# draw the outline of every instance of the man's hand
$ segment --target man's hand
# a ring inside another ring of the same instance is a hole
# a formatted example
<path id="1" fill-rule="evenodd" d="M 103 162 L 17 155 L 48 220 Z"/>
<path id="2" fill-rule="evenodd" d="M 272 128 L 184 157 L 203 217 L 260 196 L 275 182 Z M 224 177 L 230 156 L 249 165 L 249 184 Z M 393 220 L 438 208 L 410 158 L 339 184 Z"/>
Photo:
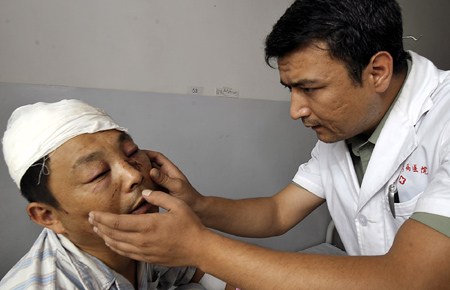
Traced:
<path id="1" fill-rule="evenodd" d="M 189 182 L 185 175 L 168 159 L 162 153 L 151 151 L 145 151 L 151 161 L 154 168 L 150 171 L 150 175 L 154 182 L 165 189 L 170 194 L 182 200 L 195 210 L 196 203 L 200 201 L 203 196 L 196 191 Z"/>
<path id="2" fill-rule="evenodd" d="M 198 249 L 198 239 L 201 239 L 203 234 L 209 232 L 202 224 L 199 219 L 191 209 L 181 200 L 159 191 L 144 191 L 143 196 L 150 203 L 163 208 L 168 212 L 137 215 L 119 215 L 102 212 L 91 212 L 89 215 L 89 220 L 97 234 L 104 239 L 107 245 L 113 250 L 121 255 L 149 263 L 167 266 L 196 266 L 197 256 L 202 253 Z"/>

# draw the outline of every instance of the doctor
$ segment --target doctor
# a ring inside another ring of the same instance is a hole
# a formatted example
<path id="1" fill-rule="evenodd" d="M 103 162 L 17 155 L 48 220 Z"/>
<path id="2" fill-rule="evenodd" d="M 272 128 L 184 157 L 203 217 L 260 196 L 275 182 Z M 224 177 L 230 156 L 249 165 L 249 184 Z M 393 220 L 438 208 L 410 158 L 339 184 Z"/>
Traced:
<path id="1" fill-rule="evenodd" d="M 396 0 L 296 0 L 276 24 L 266 41 L 266 62 L 271 66 L 276 59 L 282 85 L 291 91 L 291 116 L 316 132 L 319 139 L 308 162 L 300 166 L 291 183 L 274 196 L 267 198 L 232 200 L 200 195 L 177 168 L 161 154 L 149 151 L 148 156 L 161 167 L 151 171 L 152 178 L 171 193 L 143 191 L 149 202 L 167 209 L 167 213 L 136 216 L 122 216 L 93 212 L 90 219 L 96 231 L 113 250 L 136 259 L 169 266 L 195 266 L 243 289 L 449 289 L 450 279 L 450 74 L 437 69 L 428 59 L 403 49 L 401 11 Z M 278 252 L 230 239 L 211 231 L 207 227 L 240 236 L 266 237 L 284 234 L 326 200 L 348 256 L 322 255 Z"/>

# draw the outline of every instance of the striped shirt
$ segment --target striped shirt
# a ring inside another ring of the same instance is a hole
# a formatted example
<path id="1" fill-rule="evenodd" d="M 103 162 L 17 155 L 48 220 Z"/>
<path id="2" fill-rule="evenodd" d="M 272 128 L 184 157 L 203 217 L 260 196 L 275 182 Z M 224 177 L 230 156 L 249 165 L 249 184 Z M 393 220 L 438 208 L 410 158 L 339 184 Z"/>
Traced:
<path id="1" fill-rule="evenodd" d="M 98 259 L 80 249 L 62 235 L 57 235 L 51 230 L 45 228 L 35 242 L 28 253 L 7 273 L 0 283 L 0 290 L 13 289 L 19 290 L 26 289 L 85 289 L 94 290 L 99 289 L 106 290 L 129 290 L 134 289 L 131 283 L 121 275 L 111 269 Z M 197 269 L 191 267 L 171 268 L 153 265 L 138 261 L 137 271 L 138 283 L 138 289 L 160 289 L 205 290 L 205 288 L 199 284 L 189 282 Z"/>

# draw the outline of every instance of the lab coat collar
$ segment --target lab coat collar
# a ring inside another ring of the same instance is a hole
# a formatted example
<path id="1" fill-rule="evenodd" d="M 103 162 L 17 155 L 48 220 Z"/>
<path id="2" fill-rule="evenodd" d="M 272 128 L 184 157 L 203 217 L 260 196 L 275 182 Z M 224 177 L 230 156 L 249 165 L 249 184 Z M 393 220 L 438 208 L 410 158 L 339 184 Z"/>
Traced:
<path id="1" fill-rule="evenodd" d="M 413 52 L 409 52 L 412 58 L 412 68 L 400 94 L 381 132 L 365 174 L 361 187 L 358 205 L 358 211 L 383 187 L 395 181 L 397 176 L 400 172 L 402 164 L 411 153 L 417 148 L 418 144 L 415 127 L 420 121 L 422 116 L 432 107 L 433 103 L 431 96 L 437 87 L 439 80 L 439 71 L 430 61 L 425 58 L 420 56 Z"/>

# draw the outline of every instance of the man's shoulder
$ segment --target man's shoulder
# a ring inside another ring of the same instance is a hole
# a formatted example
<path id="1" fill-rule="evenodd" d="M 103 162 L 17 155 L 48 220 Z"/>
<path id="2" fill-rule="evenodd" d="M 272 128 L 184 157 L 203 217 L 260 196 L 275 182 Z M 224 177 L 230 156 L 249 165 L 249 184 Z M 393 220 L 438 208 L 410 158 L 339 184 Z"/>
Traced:
<path id="1" fill-rule="evenodd" d="M 60 248 L 57 237 L 53 231 L 46 229 L 44 229 L 34 243 L 30 249 L 10 270 L 3 278 L 0 283 L 0 288 L 5 289 L 42 289 L 42 287 L 54 284 L 56 275 L 57 261 L 61 259 Z"/>

